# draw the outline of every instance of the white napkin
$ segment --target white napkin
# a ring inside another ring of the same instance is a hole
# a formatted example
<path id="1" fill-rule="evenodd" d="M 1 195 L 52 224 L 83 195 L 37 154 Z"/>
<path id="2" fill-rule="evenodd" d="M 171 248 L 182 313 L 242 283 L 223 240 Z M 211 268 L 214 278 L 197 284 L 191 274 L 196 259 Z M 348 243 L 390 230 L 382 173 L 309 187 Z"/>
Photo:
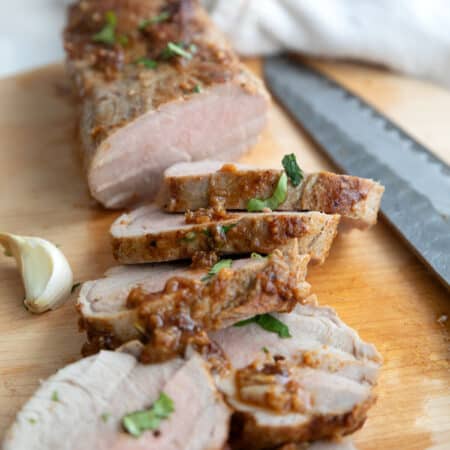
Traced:
<path id="1" fill-rule="evenodd" d="M 203 0 L 218 25 L 228 34 L 237 50 L 243 55 L 255 55 L 268 54 L 287 49 L 309 54 L 339 58 L 346 58 L 379 63 L 401 71 L 440 82 L 450 87 L 450 0 Z M 61 40 L 61 31 L 64 25 L 66 5 L 75 0 L 16 0 L 12 2 L 0 0 L 0 77 L 36 66 L 63 59 Z"/>
<path id="2" fill-rule="evenodd" d="M 31 69 L 35 67 L 63 60 L 64 56 L 62 44 L 62 30 L 64 25 L 66 6 L 74 0 L 16 0 L 12 1 L 0 0 L 0 77 L 11 75 L 17 72 Z"/>
<path id="3" fill-rule="evenodd" d="M 450 0 L 205 0 L 214 20 L 228 35 L 237 51 L 244 55 L 256 55 L 276 53 L 284 49 L 314 55 L 358 60 L 381 64 L 402 72 L 439 82 L 450 88 Z"/>

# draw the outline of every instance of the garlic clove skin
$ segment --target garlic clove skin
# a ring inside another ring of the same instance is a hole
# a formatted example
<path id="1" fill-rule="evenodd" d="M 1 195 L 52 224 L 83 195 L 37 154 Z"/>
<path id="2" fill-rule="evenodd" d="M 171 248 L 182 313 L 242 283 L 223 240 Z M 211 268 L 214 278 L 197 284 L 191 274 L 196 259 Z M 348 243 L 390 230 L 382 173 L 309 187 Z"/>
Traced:
<path id="1" fill-rule="evenodd" d="M 27 309 L 34 313 L 42 313 L 59 306 L 69 298 L 73 282 L 73 273 L 65 256 L 53 243 L 41 238 L 20 236 L 9 233 L 0 233 L 0 244 L 15 258 L 22 277 L 26 295 L 24 302 Z"/>

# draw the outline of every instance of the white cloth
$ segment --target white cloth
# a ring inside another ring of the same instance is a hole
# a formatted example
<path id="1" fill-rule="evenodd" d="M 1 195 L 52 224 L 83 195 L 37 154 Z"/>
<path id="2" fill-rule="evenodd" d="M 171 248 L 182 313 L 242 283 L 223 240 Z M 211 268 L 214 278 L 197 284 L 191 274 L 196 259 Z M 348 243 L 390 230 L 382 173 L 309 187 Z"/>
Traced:
<path id="1" fill-rule="evenodd" d="M 380 63 L 401 71 L 440 82 L 450 87 L 450 0 L 203 0 L 211 12 L 213 19 L 229 36 L 236 49 L 244 55 L 257 55 L 274 53 L 286 49 L 314 55 L 344 58 Z M 64 25 L 66 5 L 75 0 L 0 0 L 0 77 L 62 59 L 61 31 Z"/>
<path id="2" fill-rule="evenodd" d="M 65 18 L 65 8 L 72 0 L 0 0 L 0 76 L 7 76 L 20 71 L 31 69 L 35 67 L 55 62 L 64 58 L 62 43 L 62 31 Z"/>
<path id="3" fill-rule="evenodd" d="M 238 52 L 245 55 L 258 55 L 275 53 L 286 49 L 312 55 L 359 60 L 385 65 L 393 69 L 436 81 L 450 87 L 450 0 L 444 0 L 206 0 L 215 21 L 228 35 Z"/>

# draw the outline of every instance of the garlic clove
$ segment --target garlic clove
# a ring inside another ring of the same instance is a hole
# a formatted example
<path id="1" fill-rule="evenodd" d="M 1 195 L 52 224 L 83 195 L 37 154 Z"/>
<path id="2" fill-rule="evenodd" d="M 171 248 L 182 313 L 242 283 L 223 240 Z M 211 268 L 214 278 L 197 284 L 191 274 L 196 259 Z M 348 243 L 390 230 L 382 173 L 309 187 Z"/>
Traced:
<path id="1" fill-rule="evenodd" d="M 41 238 L 20 236 L 9 233 L 0 233 L 0 244 L 15 258 L 22 277 L 26 295 L 24 302 L 27 309 L 34 313 L 41 313 L 59 306 L 70 296 L 73 280 L 72 270 L 64 254 L 52 243 Z"/>

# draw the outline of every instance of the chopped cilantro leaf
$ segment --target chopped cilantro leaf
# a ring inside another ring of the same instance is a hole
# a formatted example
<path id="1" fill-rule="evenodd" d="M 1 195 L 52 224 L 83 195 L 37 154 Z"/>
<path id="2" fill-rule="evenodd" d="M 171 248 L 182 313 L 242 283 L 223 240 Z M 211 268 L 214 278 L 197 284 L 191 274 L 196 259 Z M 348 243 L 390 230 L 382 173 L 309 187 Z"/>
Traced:
<path id="1" fill-rule="evenodd" d="M 221 231 L 225 234 L 229 233 L 227 232 L 229 231 L 237 225 L 237 223 L 233 223 L 235 224 L 230 224 L 221 226 Z"/>
<path id="2" fill-rule="evenodd" d="M 150 24 L 151 25 L 163 22 L 169 19 L 171 16 L 169 12 L 166 11 L 161 13 L 160 14 L 149 19 L 145 19 L 140 22 L 138 26 L 139 30 L 143 30 L 147 28 Z"/>
<path id="3" fill-rule="evenodd" d="M 245 320 L 235 323 L 234 326 L 241 327 L 249 324 L 254 323 L 258 325 L 265 330 L 274 333 L 278 334 L 282 338 L 288 338 L 292 337 L 289 330 L 288 326 L 273 316 L 269 314 L 261 314 Z"/>
<path id="4" fill-rule="evenodd" d="M 279 179 L 276 187 L 271 197 L 265 200 L 258 199 L 254 198 L 249 200 L 247 207 L 248 212 L 256 212 L 261 211 L 267 208 L 274 210 L 286 200 L 287 192 L 287 176 L 285 172 L 283 172 Z"/>
<path id="5" fill-rule="evenodd" d="M 304 176 L 302 171 L 297 162 L 295 154 L 290 154 L 284 156 L 282 160 L 282 164 L 293 186 L 298 186 L 302 181 Z"/>
<path id="6" fill-rule="evenodd" d="M 224 268 L 230 268 L 232 265 L 232 260 L 230 259 L 226 259 L 218 262 L 213 266 L 211 268 L 206 276 L 201 279 L 201 281 L 207 281 L 214 277 L 216 275 Z"/>
<path id="7" fill-rule="evenodd" d="M 127 432 L 135 437 L 139 437 L 144 431 L 158 429 L 161 421 L 168 418 L 175 409 L 173 400 L 164 393 L 161 393 L 158 399 L 149 409 L 130 413 L 123 417 L 122 422 L 123 427 Z"/>
<path id="8" fill-rule="evenodd" d="M 146 57 L 140 57 L 134 62 L 137 64 L 142 65 L 147 68 L 150 69 L 156 69 L 158 65 L 157 61 L 150 59 Z"/>
<path id="9" fill-rule="evenodd" d="M 187 243 L 192 242 L 196 239 L 197 236 L 195 232 L 193 231 L 189 231 L 191 232 L 186 233 L 184 237 L 181 240 L 181 242 Z"/>
<path id="10" fill-rule="evenodd" d="M 105 24 L 103 28 L 91 38 L 93 41 L 109 45 L 114 45 L 116 41 L 115 31 L 117 24 L 117 17 L 114 11 L 108 11 L 105 15 Z"/>
<path id="11" fill-rule="evenodd" d="M 166 59 L 169 59 L 176 56 L 180 56 L 185 58 L 189 60 L 190 59 L 192 59 L 192 54 L 185 50 L 181 44 L 178 44 L 173 42 L 169 42 L 166 47 L 163 51 L 161 56 Z"/>

